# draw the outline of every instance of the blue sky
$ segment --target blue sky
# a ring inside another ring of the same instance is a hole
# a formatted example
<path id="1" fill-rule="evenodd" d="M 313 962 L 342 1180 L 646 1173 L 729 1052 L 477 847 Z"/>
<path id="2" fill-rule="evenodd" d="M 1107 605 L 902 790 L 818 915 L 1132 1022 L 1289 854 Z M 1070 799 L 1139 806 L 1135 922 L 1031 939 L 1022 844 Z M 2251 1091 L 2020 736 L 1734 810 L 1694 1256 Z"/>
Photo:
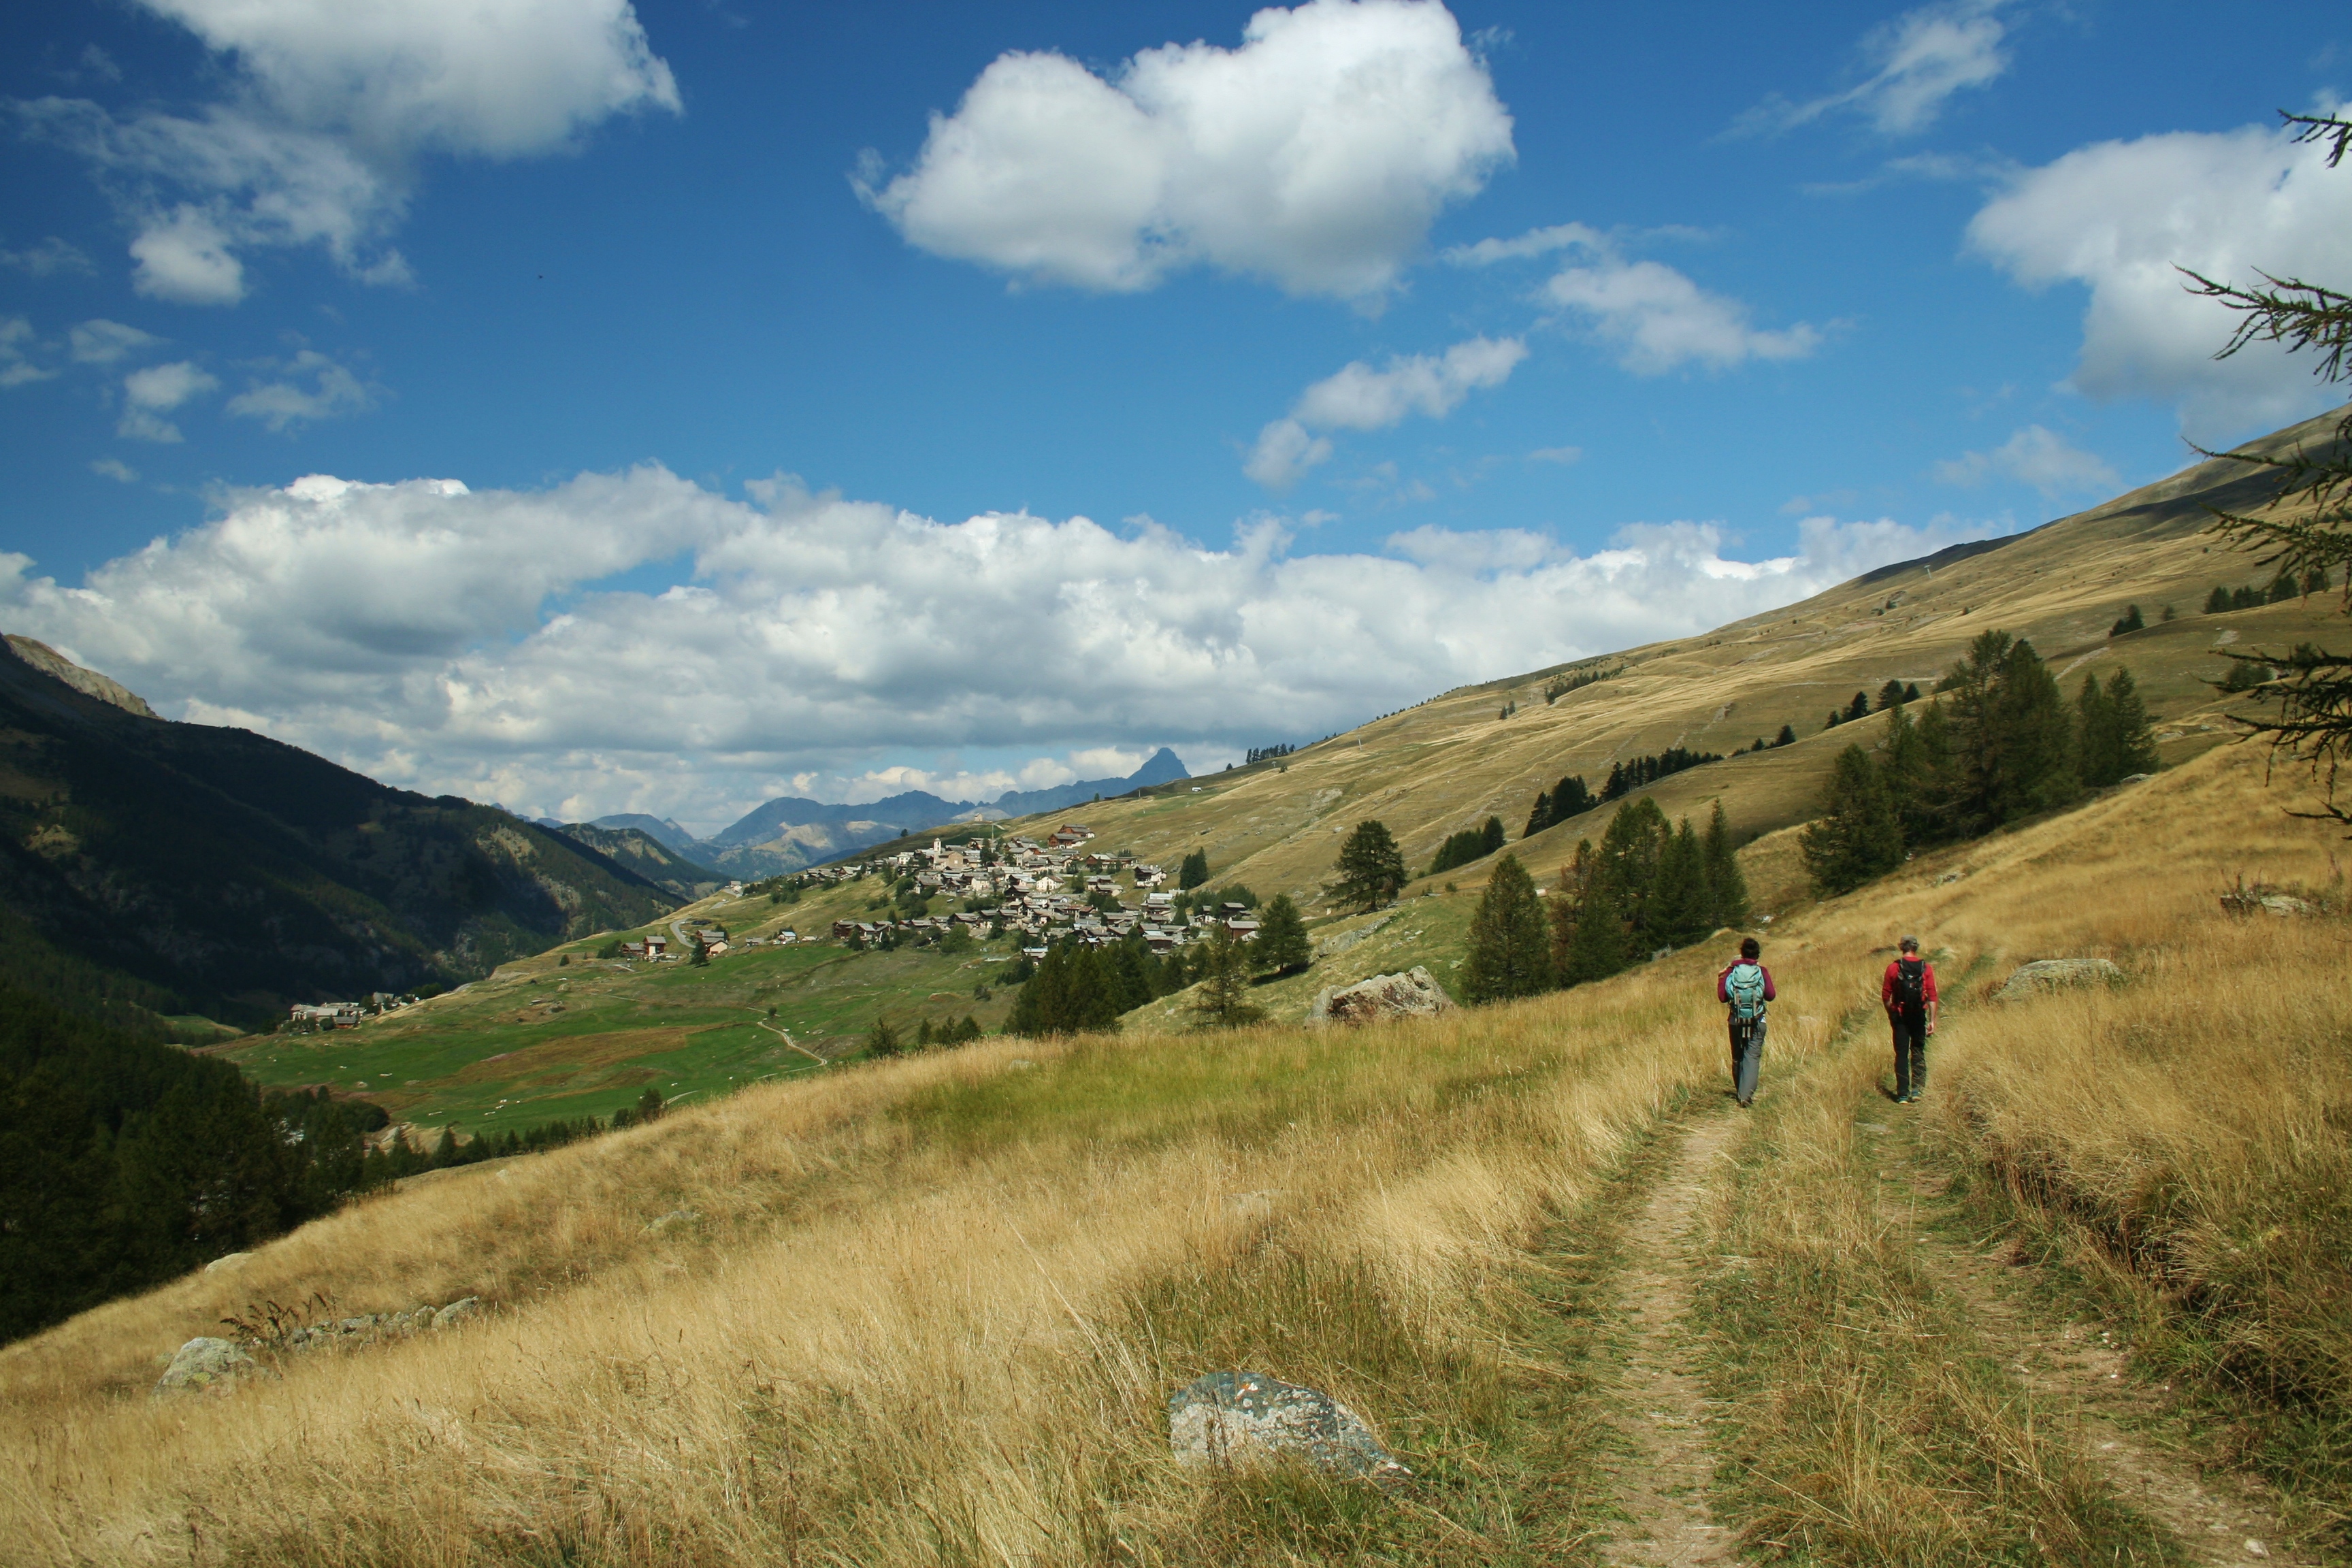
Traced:
<path id="1" fill-rule="evenodd" d="M 2334 105 L 2352 57 L 2337 8 L 2265 5 L 2267 51 L 2224 45 L 2189 5 L 1531 5 L 1321 0 L 1286 11 L 1213 5 L 765 7 L 742 0 L 243 0 L 13 8 L 0 22 L 9 177 L 0 210 L 0 618 L 121 678 L 173 716 L 260 728 L 398 783 L 571 816 L 642 808 L 710 828 L 775 792 L 862 799 L 918 784 L 965 795 L 1125 771 L 1162 742 L 1203 769 L 1276 740 L 1307 740 L 1452 685 L 1718 623 L 1955 539 L 2030 526 L 2181 466 L 2184 437 L 2227 442 L 2325 405 L 2305 368 L 2272 355 L 2211 363 L 2227 322 L 2176 289 L 2169 265 L 2352 277 L 2352 177 L 2284 144 L 2271 112 Z"/>

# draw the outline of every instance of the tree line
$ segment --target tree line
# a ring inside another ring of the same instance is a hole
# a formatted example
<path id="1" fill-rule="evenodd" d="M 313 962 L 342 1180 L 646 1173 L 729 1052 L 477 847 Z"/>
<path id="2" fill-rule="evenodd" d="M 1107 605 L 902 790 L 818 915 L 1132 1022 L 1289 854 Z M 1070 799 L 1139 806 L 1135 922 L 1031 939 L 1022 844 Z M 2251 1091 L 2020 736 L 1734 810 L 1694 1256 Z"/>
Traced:
<path id="1" fill-rule="evenodd" d="M 1685 817 L 1672 825 L 1652 797 L 1642 796 L 1621 805 L 1597 844 L 1582 838 L 1548 901 L 1515 854 L 1500 857 L 1473 919 L 1461 984 L 1465 1000 L 1476 1003 L 1507 1000 L 1605 978 L 1666 949 L 1687 946 L 1725 927 L 1739 927 L 1748 917 L 1748 894 L 1722 805 L 1717 801 L 1703 831 Z"/>
<path id="2" fill-rule="evenodd" d="M 333 1100 L 324 1092 L 267 1093 L 228 1062 L 194 1055 L 68 1011 L 16 985 L 0 984 L 0 1339 L 16 1339 L 118 1295 L 145 1288 L 328 1212 L 373 1175 L 362 1134 L 387 1122 L 381 1108 Z"/>
<path id="3" fill-rule="evenodd" d="M 1123 1014 L 1199 984 L 1202 989 L 1193 1011 L 1205 1023 L 1223 1025 L 1252 1021 L 1256 1012 L 1246 1002 L 1247 988 L 1260 976 L 1276 977 L 1305 969 L 1313 954 L 1303 917 L 1288 895 L 1280 893 L 1258 910 L 1259 928 L 1253 940 L 1241 940 L 1220 923 L 1207 938 L 1155 956 L 1139 931 L 1114 942 L 1094 943 L 1074 934 L 1054 940 L 1022 986 L 1003 1030 L 1010 1035 L 1036 1037 L 1113 1031 Z"/>
<path id="4" fill-rule="evenodd" d="M 2283 568 L 2266 586 L 2242 585 L 2233 588 L 2216 584 L 2203 605 L 2205 614 L 2221 614 L 2294 600 L 2305 595 L 2326 593 L 2331 587 L 2330 574 L 2325 565 L 2313 565 L 2301 575 Z"/>
<path id="5" fill-rule="evenodd" d="M 2071 704 L 2030 642 L 1999 629 L 1979 634 L 1915 721 L 1906 705 L 1894 707 L 1874 746 L 1849 745 L 1838 755 L 1821 802 L 1821 815 L 1802 834 L 1803 855 L 1815 885 L 1825 893 L 1844 892 L 1899 865 L 1915 848 L 1971 838 L 2158 766 L 2151 721 L 2129 668 L 2118 668 L 2104 681 L 2088 673 Z"/>

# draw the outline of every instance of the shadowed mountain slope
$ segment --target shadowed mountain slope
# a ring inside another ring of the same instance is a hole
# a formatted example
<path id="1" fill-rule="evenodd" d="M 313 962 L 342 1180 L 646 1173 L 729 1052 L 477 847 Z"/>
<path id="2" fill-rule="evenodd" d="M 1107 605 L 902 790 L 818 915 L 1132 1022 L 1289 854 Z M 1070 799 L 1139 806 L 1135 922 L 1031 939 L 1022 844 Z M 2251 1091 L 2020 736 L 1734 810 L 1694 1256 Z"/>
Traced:
<path id="1" fill-rule="evenodd" d="M 0 908 L 47 948 L 169 992 L 184 1009 L 255 1024 L 293 1001 L 342 998 L 463 980 L 579 932 L 643 922 L 670 907 L 671 895 L 609 858 L 489 807 L 393 789 L 298 749 L 245 731 L 165 721 L 93 697 L 18 658 L 12 648 L 0 666 Z"/>
<path id="2" fill-rule="evenodd" d="M 646 830 L 634 826 L 614 828 L 593 824 L 568 824 L 551 830 L 570 840 L 603 855 L 683 900 L 690 901 L 713 890 L 725 879 Z"/>

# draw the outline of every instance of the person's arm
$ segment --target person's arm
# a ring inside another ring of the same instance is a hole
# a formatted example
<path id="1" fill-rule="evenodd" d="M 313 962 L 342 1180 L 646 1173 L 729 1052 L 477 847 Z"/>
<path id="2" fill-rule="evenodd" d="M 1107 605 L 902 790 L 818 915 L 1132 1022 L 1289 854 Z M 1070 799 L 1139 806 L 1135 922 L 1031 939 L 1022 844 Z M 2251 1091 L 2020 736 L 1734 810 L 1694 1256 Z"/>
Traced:
<path id="1" fill-rule="evenodd" d="M 1935 1033 L 1939 1007 L 1938 999 L 1932 965 L 1923 965 L 1923 992 L 1925 1002 L 1925 1031 L 1928 1036 Z"/>
<path id="2" fill-rule="evenodd" d="M 1882 977 L 1882 1007 L 1891 1015 L 1895 1007 L 1894 988 L 1896 976 L 1896 969 L 1895 962 L 1890 962 Z"/>
<path id="3" fill-rule="evenodd" d="M 1759 963 L 1759 967 L 1763 976 L 1764 985 L 1763 999 L 1768 1002 L 1777 1001 L 1777 992 L 1769 970 Z"/>

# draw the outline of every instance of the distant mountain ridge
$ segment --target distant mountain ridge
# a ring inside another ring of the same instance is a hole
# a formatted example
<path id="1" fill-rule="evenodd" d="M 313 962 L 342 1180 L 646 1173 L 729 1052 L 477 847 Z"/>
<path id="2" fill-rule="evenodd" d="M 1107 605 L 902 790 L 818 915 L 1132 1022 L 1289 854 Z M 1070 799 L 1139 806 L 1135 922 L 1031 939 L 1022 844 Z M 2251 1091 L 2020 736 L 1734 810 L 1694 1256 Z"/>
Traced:
<path id="1" fill-rule="evenodd" d="M 1173 750 L 1163 746 L 1128 777 L 1079 781 L 1034 791 L 1008 791 L 986 803 L 950 801 L 927 792 L 908 792 L 870 803 L 835 804 L 794 797 L 772 798 L 708 839 L 671 844 L 679 853 L 730 875 L 749 879 L 778 875 L 846 856 L 863 847 L 927 827 L 1030 815 L 1066 807 L 1192 776 Z M 633 816 L 596 818 L 597 826 L 632 826 L 658 838 L 654 824 L 677 834 L 684 831 L 664 819 Z"/>
<path id="2" fill-rule="evenodd" d="M 593 823 L 556 825 L 550 830 L 598 852 L 686 901 L 692 901 L 717 889 L 726 879 L 639 826 L 611 827 Z"/>

